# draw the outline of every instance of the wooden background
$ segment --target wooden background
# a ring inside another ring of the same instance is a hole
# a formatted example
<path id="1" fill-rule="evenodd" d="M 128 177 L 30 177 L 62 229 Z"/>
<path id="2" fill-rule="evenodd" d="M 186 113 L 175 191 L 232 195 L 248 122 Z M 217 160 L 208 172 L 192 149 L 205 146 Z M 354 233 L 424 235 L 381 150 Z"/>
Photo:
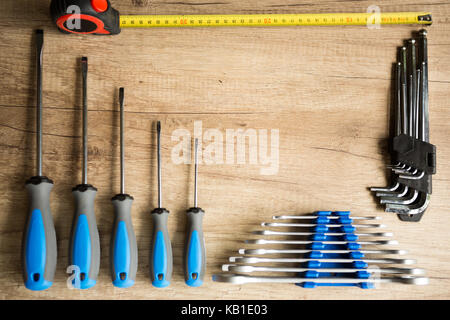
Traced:
<path id="1" fill-rule="evenodd" d="M 120 36 L 103 37 L 63 35 L 56 30 L 49 18 L 49 1 L 3 0 L 0 5 L 0 185 L 2 192 L 0 222 L 0 299 L 373 299 L 450 299 L 449 228 L 450 188 L 449 103 L 450 81 L 450 3 L 442 1 L 376 1 L 382 11 L 432 11 L 434 24 L 429 28 L 430 102 L 431 142 L 438 146 L 438 164 L 431 204 L 421 223 L 405 223 L 378 207 L 367 187 L 386 185 L 387 144 L 392 63 L 396 60 L 396 49 L 418 26 L 384 26 L 379 30 L 370 30 L 365 27 L 298 27 L 123 30 Z M 236 286 L 212 282 L 211 277 L 243 243 L 262 221 L 269 221 L 274 214 L 305 214 L 313 210 L 352 210 L 354 215 L 379 215 L 401 245 L 397 247 L 410 251 L 408 257 L 418 259 L 417 266 L 427 270 L 431 283 L 427 286 L 385 285 L 376 290 L 322 288 L 310 290 L 284 284 Z M 195 120 L 201 120 L 204 128 L 230 129 L 245 128 L 280 130 L 279 173 L 268 177 L 260 174 L 260 165 L 204 165 L 200 168 L 199 205 L 207 211 L 204 221 L 208 260 L 206 281 L 203 287 L 194 289 L 183 284 L 182 261 L 186 210 L 192 203 L 192 166 L 173 164 L 169 155 L 176 142 L 171 141 L 172 131 L 182 128 L 192 131 Z M 55 181 L 51 205 L 58 238 L 58 265 L 53 287 L 45 292 L 30 292 L 23 287 L 20 258 L 21 238 L 27 215 L 27 196 L 23 182 L 35 173 L 35 74 L 33 30 L 39 27 L 45 28 L 44 83 L 44 173 Z M 79 58 L 84 55 L 89 56 L 89 181 L 99 189 L 96 205 L 102 252 L 99 282 L 93 289 L 82 292 L 66 289 L 68 240 L 73 213 L 72 187 L 81 181 L 81 100 Z M 126 86 L 127 191 L 134 196 L 133 215 L 139 250 L 139 265 L 136 286 L 125 290 L 112 287 L 109 271 L 109 242 L 114 216 L 110 198 L 119 191 L 119 165 L 117 89 Z M 271 0 L 179 1 L 114 0 L 113 5 L 124 14 L 271 13 L 364 12 L 373 1 L 337 1 Z M 174 254 L 174 274 L 171 286 L 161 290 L 151 286 L 148 271 L 151 224 L 150 212 L 156 204 L 156 168 L 154 123 L 159 119 L 163 126 L 163 174 L 164 204 L 171 212 L 169 225 Z"/>

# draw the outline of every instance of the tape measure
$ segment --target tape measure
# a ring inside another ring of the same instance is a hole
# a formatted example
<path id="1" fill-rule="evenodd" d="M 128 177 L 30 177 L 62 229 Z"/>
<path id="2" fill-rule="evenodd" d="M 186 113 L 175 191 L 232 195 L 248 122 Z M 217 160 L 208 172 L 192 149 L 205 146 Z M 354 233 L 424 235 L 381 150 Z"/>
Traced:
<path id="1" fill-rule="evenodd" d="M 51 12 L 53 20 L 61 31 L 67 33 L 106 35 L 119 34 L 122 28 L 184 27 L 246 26 L 321 26 L 391 24 L 412 24 L 431 25 L 432 21 L 431 14 L 427 12 L 364 13 L 338 13 L 316 14 L 240 14 L 218 15 L 121 15 L 111 5 L 109 0 L 51 0 Z"/>

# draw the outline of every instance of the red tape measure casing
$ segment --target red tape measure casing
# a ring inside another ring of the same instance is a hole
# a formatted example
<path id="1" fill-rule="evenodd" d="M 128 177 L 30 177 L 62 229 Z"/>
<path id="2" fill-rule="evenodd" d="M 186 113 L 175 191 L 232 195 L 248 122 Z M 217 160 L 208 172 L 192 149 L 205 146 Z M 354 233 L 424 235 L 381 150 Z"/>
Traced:
<path id="1" fill-rule="evenodd" d="M 107 35 L 120 34 L 120 19 L 119 12 L 113 8 L 108 0 L 52 0 L 50 8 L 52 18 L 61 32 L 65 33 L 86 34 Z"/>

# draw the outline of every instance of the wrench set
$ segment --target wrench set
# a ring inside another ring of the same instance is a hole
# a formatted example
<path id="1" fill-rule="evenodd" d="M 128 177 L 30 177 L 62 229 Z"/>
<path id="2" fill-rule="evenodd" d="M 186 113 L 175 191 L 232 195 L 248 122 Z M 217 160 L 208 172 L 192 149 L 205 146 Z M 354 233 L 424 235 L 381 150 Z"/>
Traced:
<path id="1" fill-rule="evenodd" d="M 394 265 L 415 265 L 415 260 L 394 257 L 408 253 L 403 250 L 393 249 L 389 246 L 399 244 L 394 240 L 387 240 L 393 234 L 385 232 L 366 232 L 368 230 L 384 228 L 384 225 L 373 223 L 378 217 L 351 217 L 349 211 L 332 212 L 328 211 L 319 211 L 312 215 L 298 216 L 273 216 L 276 222 L 262 223 L 262 226 L 276 228 L 276 231 L 272 230 L 256 231 L 252 234 L 263 235 L 262 239 L 245 240 L 245 243 L 258 245 L 257 249 L 239 249 L 239 256 L 229 258 L 230 264 L 224 264 L 221 270 L 228 272 L 212 276 L 214 281 L 236 284 L 255 283 L 292 283 L 307 288 L 314 288 L 320 286 L 354 286 L 362 288 L 374 288 L 376 284 L 385 283 L 397 283 L 421 285 L 428 285 L 428 279 L 424 275 L 424 270 L 410 267 L 399 267 Z M 279 231 L 279 228 L 289 228 L 288 231 Z M 279 222 L 277 221 L 289 220 L 294 222 Z"/>
<path id="2" fill-rule="evenodd" d="M 429 143 L 428 79 L 427 30 L 420 30 L 417 39 L 410 39 L 399 49 L 399 59 L 395 66 L 395 113 L 394 130 L 395 135 L 392 139 L 391 154 L 392 164 L 387 167 L 392 171 L 391 186 L 382 188 L 376 187 L 370 188 L 379 199 L 380 203 L 385 205 L 385 211 L 397 214 L 400 220 L 418 222 L 429 205 L 432 189 L 432 175 L 436 173 L 436 147 Z"/>

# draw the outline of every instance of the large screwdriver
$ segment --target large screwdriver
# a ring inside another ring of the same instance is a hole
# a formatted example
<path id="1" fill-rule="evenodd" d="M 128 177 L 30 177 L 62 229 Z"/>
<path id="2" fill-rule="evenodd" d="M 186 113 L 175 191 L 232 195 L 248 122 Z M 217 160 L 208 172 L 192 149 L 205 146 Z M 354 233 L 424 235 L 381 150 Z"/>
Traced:
<path id="1" fill-rule="evenodd" d="M 112 279 L 113 285 L 120 288 L 126 288 L 130 287 L 134 284 L 137 270 L 138 257 L 136 239 L 131 218 L 131 208 L 134 198 L 125 192 L 124 151 L 124 88 L 119 88 L 120 114 L 120 165 L 121 169 L 120 174 L 121 180 L 120 194 L 115 195 L 112 200 L 115 211 L 115 220 L 111 243 L 111 252 L 110 256 Z"/>
<path id="2" fill-rule="evenodd" d="M 206 268 L 206 254 L 205 245 L 202 227 L 203 221 L 203 217 L 205 213 L 202 209 L 198 207 L 197 200 L 198 156 L 198 139 L 195 139 L 195 157 L 194 164 L 195 168 L 194 189 L 194 206 L 187 211 L 187 237 L 185 245 L 185 281 L 187 285 L 194 287 L 198 287 L 202 285 Z"/>
<path id="3" fill-rule="evenodd" d="M 29 213 L 23 239 L 23 264 L 24 280 L 26 288 L 36 291 L 47 289 L 52 285 L 56 267 L 57 253 L 56 235 L 49 203 L 50 193 L 53 186 L 53 181 L 42 175 L 42 73 L 44 37 L 43 30 L 36 30 L 37 60 L 37 98 L 36 131 L 37 171 L 37 175 L 26 181 L 26 187 L 28 191 L 30 199 Z"/>
<path id="4" fill-rule="evenodd" d="M 72 189 L 72 193 L 75 199 L 75 212 L 72 229 L 69 257 L 70 265 L 75 268 L 72 283 L 76 289 L 87 289 L 92 287 L 96 284 L 100 263 L 100 248 L 99 237 L 94 209 L 94 202 L 97 190 L 94 186 L 87 183 L 87 171 L 88 151 L 87 147 L 88 133 L 88 117 L 87 94 L 87 84 L 88 62 L 87 58 L 83 57 L 81 61 L 83 84 L 83 161 L 82 184 L 78 185 Z"/>
<path id="5" fill-rule="evenodd" d="M 153 240 L 152 251 L 150 257 L 150 272 L 152 283 L 155 287 L 163 288 L 169 285 L 171 280 L 173 265 L 172 248 L 168 232 L 167 224 L 169 212 L 168 210 L 162 207 L 161 155 L 161 124 L 158 120 L 157 125 L 157 150 L 158 172 L 158 207 L 151 212 L 153 223 Z"/>

